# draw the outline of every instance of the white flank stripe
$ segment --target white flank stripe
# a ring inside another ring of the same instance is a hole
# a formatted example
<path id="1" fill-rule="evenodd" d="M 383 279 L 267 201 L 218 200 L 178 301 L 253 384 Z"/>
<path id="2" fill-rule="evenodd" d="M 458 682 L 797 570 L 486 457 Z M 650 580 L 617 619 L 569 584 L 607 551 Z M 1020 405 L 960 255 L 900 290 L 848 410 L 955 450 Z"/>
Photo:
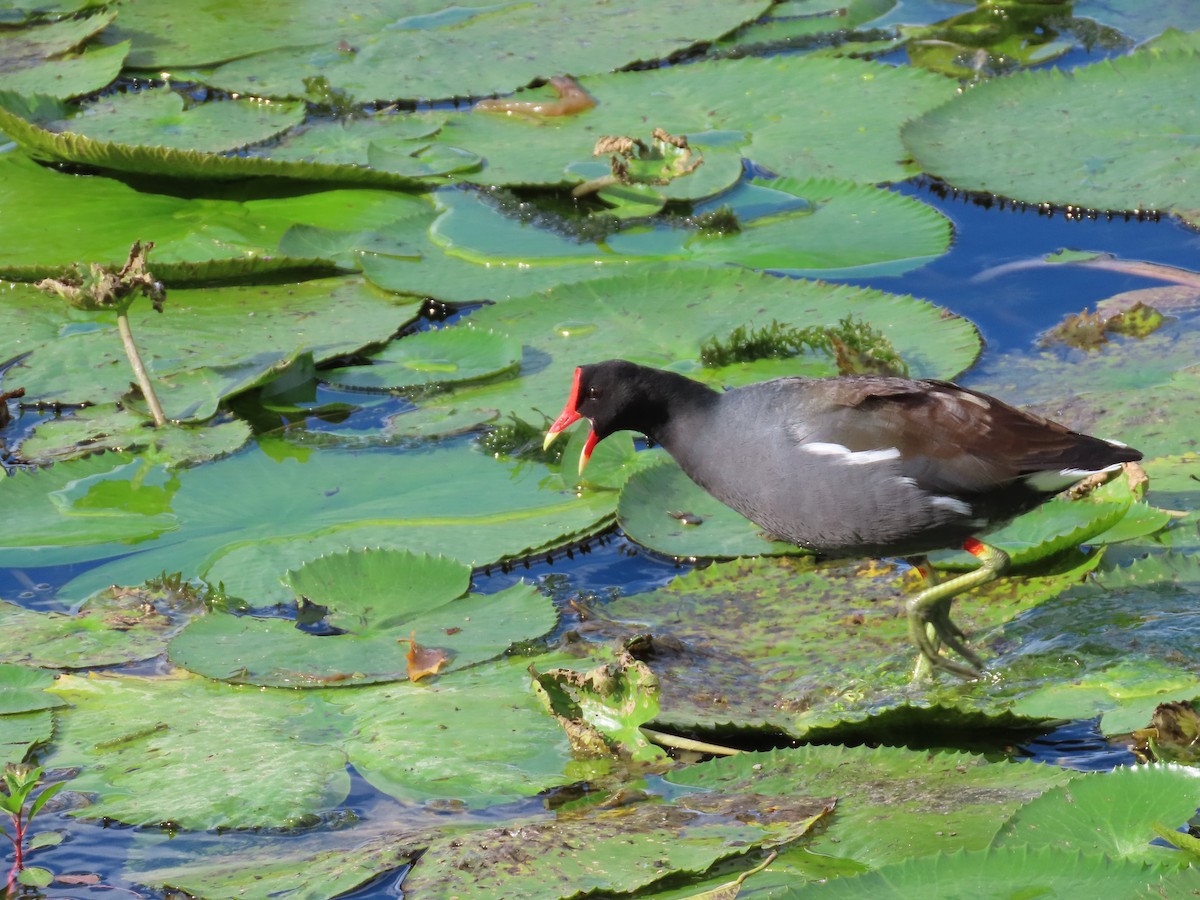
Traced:
<path id="1" fill-rule="evenodd" d="M 884 449 L 861 451 L 851 451 L 843 445 L 827 442 L 811 442 L 801 445 L 801 449 L 816 455 L 842 457 L 846 463 L 855 465 L 875 463 L 899 458 L 901 454 L 899 449 L 895 447 Z"/>
<path id="2" fill-rule="evenodd" d="M 970 505 L 956 498 L 952 497 L 939 495 L 934 497 L 931 501 L 932 506 L 948 509 L 963 516 L 968 516 L 972 514 L 972 509 Z"/>
<path id="3" fill-rule="evenodd" d="M 1095 470 L 1088 470 L 1076 468 L 1066 468 L 1061 470 L 1038 472 L 1026 477 L 1026 481 L 1037 490 L 1046 492 L 1062 490 L 1093 474 L 1114 471 L 1121 468 L 1121 464 L 1117 463 L 1110 466 Z"/>

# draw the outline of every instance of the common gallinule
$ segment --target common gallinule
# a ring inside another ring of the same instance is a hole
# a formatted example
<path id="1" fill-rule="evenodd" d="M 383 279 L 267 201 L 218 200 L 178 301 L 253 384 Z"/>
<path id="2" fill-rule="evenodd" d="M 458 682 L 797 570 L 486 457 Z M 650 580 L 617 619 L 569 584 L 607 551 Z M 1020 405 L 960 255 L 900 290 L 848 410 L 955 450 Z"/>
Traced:
<path id="1" fill-rule="evenodd" d="M 666 449 L 693 481 L 772 535 L 829 557 L 910 557 L 929 576 L 923 553 L 958 544 L 982 561 L 981 568 L 925 589 L 907 602 L 910 635 L 930 665 L 966 677 L 977 677 L 982 664 L 950 617 L 950 601 L 958 593 L 996 578 L 1008 565 L 1007 554 L 972 537 L 1029 510 L 1087 476 L 1141 458 L 1142 453 L 1119 443 L 1095 438 L 1009 406 L 994 397 L 941 381 L 879 376 L 850 376 L 820 379 L 789 377 L 721 392 L 678 374 L 617 359 L 577 368 L 567 405 L 546 434 L 546 445 L 580 417 L 590 420 L 591 429 L 580 460 L 581 472 L 597 442 L 620 430 L 638 431 Z M 939 653 L 939 641 L 970 662 L 967 666 Z"/>

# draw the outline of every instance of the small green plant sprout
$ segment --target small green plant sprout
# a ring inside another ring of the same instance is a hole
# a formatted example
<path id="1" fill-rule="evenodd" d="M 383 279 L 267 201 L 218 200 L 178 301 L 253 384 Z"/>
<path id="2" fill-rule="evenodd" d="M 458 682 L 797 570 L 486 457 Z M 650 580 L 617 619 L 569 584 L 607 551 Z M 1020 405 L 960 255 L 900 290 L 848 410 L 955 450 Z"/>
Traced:
<path id="1" fill-rule="evenodd" d="M 14 849 L 14 863 L 8 877 L 7 888 L 9 895 L 17 884 L 36 887 L 44 887 L 51 883 L 53 876 L 51 872 L 41 867 L 26 867 L 24 860 L 26 852 L 54 842 L 40 839 L 41 835 L 35 836 L 27 849 L 26 842 L 29 826 L 36 815 L 53 796 L 64 786 L 65 782 L 60 782 L 47 786 L 32 802 L 26 811 L 26 804 L 31 794 L 41 783 L 43 768 L 22 764 L 7 763 L 2 774 L 6 794 L 0 795 L 0 807 L 11 819 L 15 834 L 9 834 L 8 830 L 0 825 L 0 830 L 12 842 Z"/>
<path id="2" fill-rule="evenodd" d="M 34 286 L 58 295 L 76 308 L 89 311 L 116 310 L 118 327 L 125 351 L 157 427 L 165 426 L 166 420 L 159 401 L 134 342 L 128 316 L 128 309 L 139 294 L 148 297 L 156 311 L 161 312 L 166 295 L 165 287 L 147 270 L 146 257 L 154 243 L 135 241 L 130 250 L 128 261 L 115 273 L 95 263 L 89 265 L 86 271 L 76 262 L 62 279 L 46 278 Z"/>

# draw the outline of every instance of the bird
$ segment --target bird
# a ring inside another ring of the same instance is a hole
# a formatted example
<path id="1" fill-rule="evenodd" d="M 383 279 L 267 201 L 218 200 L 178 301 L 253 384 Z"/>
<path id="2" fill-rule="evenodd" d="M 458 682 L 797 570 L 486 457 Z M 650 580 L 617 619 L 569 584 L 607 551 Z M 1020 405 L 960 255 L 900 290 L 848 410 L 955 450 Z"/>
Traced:
<path id="1" fill-rule="evenodd" d="M 1006 552 L 977 538 L 1097 472 L 1114 472 L 1143 454 L 1120 442 L 1090 436 L 1007 404 L 993 396 L 948 382 L 881 375 L 846 375 L 826 378 L 786 377 L 721 391 L 675 372 L 615 359 L 577 367 L 565 408 L 545 433 L 545 449 L 576 420 L 587 419 L 591 426 L 578 464 L 581 473 L 598 442 L 619 431 L 635 431 L 666 450 L 695 483 L 775 538 L 785 540 L 825 558 L 906 558 L 931 582 L 906 602 L 909 636 L 919 650 L 916 678 L 943 671 L 968 679 L 981 677 L 984 664 L 949 615 L 954 596 L 999 577 L 1011 562 Z M 925 554 L 958 545 L 981 561 L 977 569 L 936 584 Z M 966 661 L 962 662 L 940 651 L 943 646 Z"/>

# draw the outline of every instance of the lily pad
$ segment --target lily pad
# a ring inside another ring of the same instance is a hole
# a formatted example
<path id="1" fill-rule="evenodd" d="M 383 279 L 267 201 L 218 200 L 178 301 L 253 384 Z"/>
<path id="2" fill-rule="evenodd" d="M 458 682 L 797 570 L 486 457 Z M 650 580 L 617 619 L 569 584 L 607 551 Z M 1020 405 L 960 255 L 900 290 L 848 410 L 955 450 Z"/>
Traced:
<path id="1" fill-rule="evenodd" d="M 942 889 L 949 883 L 971 896 L 1000 899 L 1033 890 L 1045 896 L 1085 894 L 1102 896 L 1114 891 L 1122 896 L 1163 896 L 1154 889 L 1168 872 L 1149 870 L 1142 864 L 1045 848 L 1016 847 L 946 855 L 894 864 L 854 878 L 838 879 L 827 885 L 810 885 L 789 895 L 800 898 L 813 897 L 854 898 L 869 896 L 883 900 L 904 900 Z"/>
<path id="2" fill-rule="evenodd" d="M 414 188 L 422 185 L 425 179 L 367 167 L 311 162 L 286 162 L 244 155 L 224 155 L 191 148 L 189 144 L 199 142 L 204 146 L 210 139 L 196 136 L 184 141 L 168 137 L 171 128 L 154 130 L 151 144 L 136 144 L 106 140 L 67 130 L 59 118 L 63 108 L 47 105 L 45 96 L 27 97 L 7 91 L 0 91 L 0 129 L 24 148 L 33 157 L 45 161 L 74 163 L 122 172 L 219 181 L 258 176 L 289 178 L 305 181 L 332 182 Z M 184 117 L 168 99 L 169 109 L 161 110 L 159 118 Z M 287 122 L 272 121 L 267 117 L 267 131 Z M 197 120 L 205 120 L 211 114 L 199 113 Z M 135 133 L 140 129 L 128 123 L 126 128 Z M 182 148 L 170 146 L 172 142 L 185 144 Z M 149 110 L 149 118 L 155 119 L 155 110 Z M 256 132 L 242 131 L 243 137 Z M 216 143 L 229 143 L 227 137 Z"/>
<path id="3" fill-rule="evenodd" d="M 442 557 L 421 556 L 398 550 L 370 550 L 318 557 L 284 576 L 298 596 L 329 610 L 324 618 L 332 633 L 315 634 L 300 630 L 291 619 L 214 614 L 194 620 L 170 643 L 170 659 L 193 672 L 224 681 L 280 687 L 322 687 L 402 680 L 414 677 L 405 655 L 409 638 L 445 657 L 445 672 L 467 667 L 501 654 L 513 643 L 538 638 L 553 628 L 557 619 L 550 602 L 524 583 L 492 596 L 467 593 L 470 567 Z"/>
<path id="4" fill-rule="evenodd" d="M 58 464 L 45 473 L 16 475 L 0 482 L 6 509 L 28 526 L 10 534 L 0 547 L 0 565 L 44 565 L 117 558 L 80 576 L 63 590 L 79 599 L 108 584 L 136 584 L 165 570 L 202 577 L 257 606 L 293 599 L 278 581 L 286 571 L 322 554 L 366 547 L 401 548 L 448 555 L 470 565 L 482 565 L 568 542 L 607 526 L 616 498 L 610 490 L 579 496 L 556 479 L 550 484 L 544 466 L 504 464 L 464 446 L 404 454 L 326 450 L 314 454 L 309 447 L 263 437 L 256 448 L 195 469 L 170 470 L 121 457 L 98 457 Z M 220 496 L 237 496 L 237 505 L 213 503 Z M 160 543 L 150 539 L 170 529 Z"/>
<path id="5" fill-rule="evenodd" d="M 699 359 L 701 345 L 709 338 L 726 336 L 738 325 L 765 325 L 773 321 L 796 327 L 824 325 L 851 314 L 882 332 L 917 377 L 951 378 L 972 363 L 981 346 L 973 325 L 923 301 L 869 290 L 773 277 L 731 270 L 688 269 L 663 273 L 649 272 L 564 286 L 553 292 L 553 303 L 540 294 L 475 311 L 471 317 L 474 326 L 517 337 L 523 342 L 521 377 L 486 385 L 460 387 L 429 402 L 430 410 L 403 414 L 394 422 L 398 434 L 425 428 L 436 407 L 475 411 L 479 422 L 491 420 L 497 410 L 531 421 L 556 414 L 564 402 L 575 366 L 614 357 L 676 370 L 713 383 L 743 383 L 786 374 L 834 375 L 832 361 L 812 356 L 748 363 L 716 370 L 703 369 Z"/>
<path id="6" fill-rule="evenodd" d="M 1044 847 L 1169 866 L 1183 865 L 1177 850 L 1152 843 L 1155 823 L 1179 825 L 1191 819 L 1200 803 L 1200 773 L 1193 767 L 1177 765 L 1126 766 L 1107 773 L 1089 773 L 1050 790 L 1025 805 L 1005 822 L 992 844 L 999 849 L 1017 846 Z"/>
<path id="7" fill-rule="evenodd" d="M 1196 557 L 1170 554 L 1148 558 L 1114 571 L 1097 573 L 1096 583 L 1082 584 L 1005 629 L 1009 638 L 1030 647 L 1029 657 L 1006 659 L 1012 711 L 1025 715 L 1054 715 L 1064 718 L 1083 718 L 1101 715 L 1104 733 L 1121 734 L 1146 725 L 1158 703 L 1200 696 L 1200 668 L 1191 663 L 1190 645 L 1200 627 L 1195 614 L 1195 600 L 1200 591 L 1200 561 Z"/>
<path id="8" fill-rule="evenodd" d="M 800 179 L 839 179 L 865 184 L 904 180 L 919 171 L 898 139 L 902 124 L 952 98 L 956 86 L 948 80 L 920 70 L 845 59 L 782 55 L 764 59 L 726 60 L 585 78 L 581 83 L 598 105 L 582 115 L 545 123 L 475 111 L 449 114 L 437 141 L 475 151 L 487 159 L 483 171 L 466 177 L 481 184 L 536 185 L 575 183 L 583 178 L 566 174 L 569 167 L 587 157 L 598 135 L 642 135 L 648 125 L 682 136 L 698 146 L 731 148 L 774 173 Z M 786 110 L 780 108 L 780 96 L 787 96 Z"/>
<path id="9" fill-rule="evenodd" d="M 191 150 L 214 153 L 234 150 L 270 139 L 303 121 L 306 112 L 302 103 L 266 104 L 250 100 L 229 100 L 209 102 L 186 108 L 182 96 L 168 88 L 156 88 L 134 93 L 116 94 L 85 106 L 72 118 L 46 124 L 49 130 L 60 133 L 71 133 L 105 143 Z"/>
<path id="10" fill-rule="evenodd" d="M 38 92 L 60 98 L 74 97 L 101 89 L 116 78 L 129 51 L 129 42 L 123 42 L 106 47 L 84 46 L 88 40 L 116 20 L 115 10 L 90 16 L 33 24 L 17 29 L 7 29 L 0 34 L 0 90 L 28 93 Z"/>
<path id="11" fill-rule="evenodd" d="M 36 462 L 58 461 L 104 450 L 116 451 L 145 451 L 174 465 L 182 465 L 209 460 L 235 452 L 250 439 L 250 427 L 238 419 L 202 427 L 172 426 L 156 429 L 150 421 L 126 408 L 113 405 L 88 407 L 68 414 L 48 416 L 38 424 L 33 434 L 21 441 L 20 452 L 23 458 Z"/>
<path id="12" fill-rule="evenodd" d="M 875 273 L 897 274 L 920 265 L 945 252 L 950 242 L 950 223 L 935 210 L 912 199 L 872 187 L 845 182 L 780 180 L 755 180 L 698 207 L 697 215 L 727 207 L 738 219 L 739 229 L 729 234 L 661 227 L 633 228 L 615 233 L 597 245 L 525 226 L 517 235 L 500 212 L 461 192 L 442 198 L 447 208 L 431 228 L 431 237 L 448 252 L 478 263 L 535 266 L 591 263 L 613 253 L 629 260 L 674 260 L 737 265 L 794 274 L 841 275 Z"/>
<path id="13" fill-rule="evenodd" d="M 433 212 L 427 201 L 405 195 L 373 190 L 325 190 L 298 196 L 259 194 L 243 184 L 227 189 L 225 197 L 185 198 L 133 188 L 110 177 L 68 175 L 38 166 L 17 152 L 0 156 L 0 242 L 5 248 L 0 274 L 25 281 L 57 275 L 75 262 L 120 266 L 134 241 L 152 238 L 156 246 L 150 258 L 151 270 L 171 288 L 185 281 L 211 281 L 298 268 L 307 274 L 333 263 L 305 258 L 291 260 L 276 251 L 285 232 L 297 223 L 333 229 L 373 230 L 386 223 L 416 217 L 427 227 Z M 29 227 L 30 211 L 37 209 L 38 228 Z"/>
<path id="14" fill-rule="evenodd" d="M 521 351 L 519 340 L 474 328 L 469 321 L 466 327 L 426 331 L 391 342 L 381 351 L 371 356 L 371 365 L 340 368 L 322 371 L 321 379 L 337 387 L 376 390 L 392 390 L 481 380 L 503 374 L 519 366 Z"/>
<path id="15" fill-rule="evenodd" d="M 629 478 L 621 492 L 617 508 L 618 524 L 630 539 L 657 552 L 676 557 L 724 558 L 750 556 L 802 554 L 802 550 L 787 542 L 770 540 L 755 525 L 714 498 L 696 484 L 668 457 L 658 465 L 647 466 Z"/>
<path id="16" fill-rule="evenodd" d="M 375 788 L 406 803 L 427 805 L 433 810 L 444 804 L 479 809 L 525 797 L 571 781 L 572 760 L 565 737 L 532 693 L 524 659 L 512 658 L 441 677 L 427 685 L 393 684 L 331 692 L 330 702 L 355 722 L 346 746 L 350 763 Z M 455 761 L 448 769 L 445 760 Z"/>
<path id="17" fill-rule="evenodd" d="M 490 7 L 457 9 L 449 18 L 415 15 L 405 7 L 406 16 L 396 21 L 396 10 L 386 7 L 358 18 L 344 35 L 346 50 L 336 51 L 328 33 L 309 30 L 271 51 L 250 56 L 230 52 L 225 46 L 197 54 L 204 63 L 241 56 L 203 77 L 206 83 L 223 90 L 276 97 L 304 97 L 304 78 L 323 77 L 331 86 L 364 102 L 402 99 L 433 100 L 485 95 L 498 91 L 511 91 L 535 79 L 570 70 L 577 76 L 617 69 L 636 63 L 668 58 L 706 40 L 713 39 L 760 15 L 771 4 L 758 0 L 738 0 L 715 7 L 700 0 L 669 0 L 638 11 L 638 26 L 631 30 L 624 12 L 602 3 L 580 3 L 569 0 L 540 0 L 535 4 L 505 4 Z M 566 24 L 553 41 L 529 41 L 554 21 Z M 170 48 L 156 48 L 151 59 L 171 58 Z M 201 31 L 187 42 L 195 47 L 212 32 Z M 396 59 L 420 63 L 397 68 Z M 528 47 L 528 52 L 512 52 L 512 47 Z"/>
<path id="18" fill-rule="evenodd" d="M 0 752 L 7 761 L 23 761 L 33 746 L 48 743 L 53 735 L 54 727 L 52 713 L 48 708 L 29 712 L 16 713 L 0 716 Z"/>
<path id="19" fill-rule="evenodd" d="M 157 584 L 138 587 L 110 587 L 90 598 L 75 613 L 39 612 L 0 601 L 0 659 L 46 668 L 73 670 L 130 663 L 155 657 L 165 650 L 170 637 L 181 629 L 189 615 L 204 607 L 192 589 Z"/>
<path id="20" fill-rule="evenodd" d="M 51 673 L 20 665 L 0 663 L 0 717 L 7 717 L 17 714 L 52 709 L 66 703 L 54 694 L 46 693 L 45 689 L 53 685 L 54 677 Z M 12 741 L 4 739 L 5 744 Z"/>
<path id="21" fill-rule="evenodd" d="M 1006 816 L 1047 790 L 1070 782 L 1074 774 L 1052 767 L 1008 762 L 990 763 L 980 755 L 956 752 L 923 752 L 887 747 L 808 746 L 790 750 L 743 754 L 677 770 L 666 777 L 672 783 L 719 792 L 751 791 L 768 796 L 827 794 L 839 797 L 837 812 L 821 832 L 782 859 L 791 862 L 805 857 L 812 877 L 821 877 L 822 867 L 832 861 L 857 863 L 858 870 L 960 849 L 983 849 L 990 843 Z M 829 874 L 844 874 L 844 867 Z"/>
<path id="22" fill-rule="evenodd" d="M 1184 53 L 1160 56 L 1143 51 L 1124 58 L 1081 67 L 1069 73 L 1052 70 L 1025 72 L 988 82 L 905 126 L 902 136 L 921 167 L 957 188 L 1000 195 L 1036 204 L 1045 202 L 1103 210 L 1159 210 L 1178 213 L 1193 223 L 1200 206 L 1200 195 L 1191 176 L 1200 158 L 1192 136 L 1200 127 L 1199 113 L 1186 86 L 1200 75 L 1200 56 Z M 1050 159 L 1037 150 L 1047 135 L 1054 134 L 1055 151 Z M 1022 110 L 1019 118 L 1002 113 L 1016 105 Z M 1030 154 L 1037 154 L 1037 165 L 1030 165 Z"/>
<path id="23" fill-rule="evenodd" d="M 649 801 L 614 810 L 586 810 L 561 816 L 556 821 L 529 824 L 519 828 L 500 827 L 444 839 L 432 845 L 404 879 L 405 892 L 417 896 L 449 896 L 481 899 L 516 895 L 531 900 L 552 900 L 600 891 L 625 894 L 671 875 L 697 875 L 719 860 L 741 855 L 757 847 L 782 845 L 798 838 L 819 823 L 833 809 L 833 801 L 794 796 L 765 798 L 759 795 L 730 792 L 726 794 L 694 794 L 663 803 Z"/>
<path id="24" fill-rule="evenodd" d="M 169 419 L 200 421 L 212 417 L 223 399 L 267 382 L 305 352 L 319 358 L 337 356 L 386 339 L 414 316 L 414 306 L 384 295 L 354 279 L 309 281 L 304 284 L 172 291 L 164 313 L 154 312 L 148 304 L 136 304 L 130 312 L 131 327 Z M 113 314 L 91 314 L 69 309 L 29 286 L 16 286 L 0 310 L 0 360 L 24 355 L 18 368 L 9 372 L 26 390 L 27 399 L 47 402 L 110 403 L 121 400 L 129 392 L 130 373 Z M 31 324 L 44 339 L 29 340 Z"/>
<path id="25" fill-rule="evenodd" d="M 661 724 L 683 728 L 744 728 L 779 731 L 798 737 L 852 732 L 868 716 L 903 708 L 914 724 L 936 708 L 943 724 L 951 718 L 948 708 L 965 688 L 941 685 L 911 690 L 908 683 L 915 650 L 909 642 L 902 603 L 917 589 L 916 578 L 884 563 L 814 567 L 811 562 L 784 558 L 748 560 L 714 565 L 679 578 L 656 592 L 620 599 L 606 607 L 606 614 L 655 638 L 650 663 L 663 684 Z M 985 658 L 994 653 L 1000 636 L 990 629 L 1063 591 L 1091 566 L 1086 564 L 1056 576 L 1005 579 L 960 598 L 955 607 L 955 621 L 973 636 Z M 965 705 L 959 727 L 1006 715 L 1002 705 Z M 873 735 L 888 729 L 876 718 Z"/>
<path id="26" fill-rule="evenodd" d="M 71 789 L 96 794 L 96 801 L 76 814 L 144 825 L 173 824 L 176 828 L 252 827 L 302 823 L 304 818 L 338 805 L 346 796 L 350 784 L 344 749 L 328 736 L 348 727 L 340 714 L 320 694 L 233 686 L 182 673 L 167 677 L 105 676 L 60 676 L 54 691 L 73 706 L 69 715 L 61 716 L 53 750 L 44 763 L 54 767 L 81 767 Z"/>

